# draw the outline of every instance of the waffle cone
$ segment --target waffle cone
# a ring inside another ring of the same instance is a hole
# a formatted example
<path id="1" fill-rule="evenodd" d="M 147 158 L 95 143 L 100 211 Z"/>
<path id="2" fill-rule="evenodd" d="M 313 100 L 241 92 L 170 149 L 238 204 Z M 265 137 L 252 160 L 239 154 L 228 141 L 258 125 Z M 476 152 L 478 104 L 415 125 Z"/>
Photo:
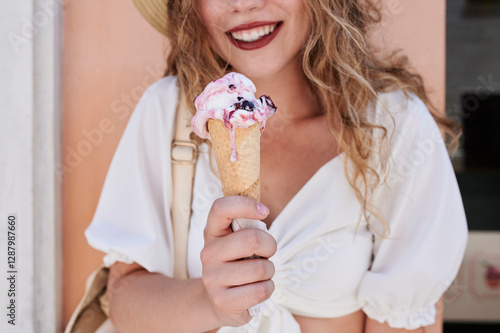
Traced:
<path id="1" fill-rule="evenodd" d="M 251 126 L 247 129 L 237 128 L 235 134 L 235 142 L 237 157 L 235 162 L 230 162 L 231 151 L 229 134 L 222 121 L 211 119 L 208 122 L 208 128 L 222 185 L 222 189 L 225 196 L 240 195 L 252 198 L 260 202 L 260 126 L 258 123 Z"/>

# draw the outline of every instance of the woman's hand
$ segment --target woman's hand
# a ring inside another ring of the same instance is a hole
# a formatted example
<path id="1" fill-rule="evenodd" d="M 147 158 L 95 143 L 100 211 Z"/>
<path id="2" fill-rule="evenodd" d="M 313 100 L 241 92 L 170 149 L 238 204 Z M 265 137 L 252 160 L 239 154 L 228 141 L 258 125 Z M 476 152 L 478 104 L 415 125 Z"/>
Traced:
<path id="1" fill-rule="evenodd" d="M 275 239 L 269 234 L 264 231 L 256 229 L 245 229 L 233 233 L 230 226 L 233 219 L 242 218 L 261 220 L 269 214 L 268 208 L 252 199 L 240 196 L 231 196 L 217 199 L 214 203 L 209 213 L 207 224 L 204 234 L 205 245 L 201 253 L 201 259 L 203 267 L 202 280 L 207 292 L 214 314 L 220 321 L 222 326 L 240 326 L 248 322 L 252 319 L 247 309 L 268 299 L 274 291 L 274 284 L 271 279 L 275 271 L 273 263 L 267 259 L 276 253 L 277 245 Z M 255 254 L 263 258 L 241 260 Z"/>

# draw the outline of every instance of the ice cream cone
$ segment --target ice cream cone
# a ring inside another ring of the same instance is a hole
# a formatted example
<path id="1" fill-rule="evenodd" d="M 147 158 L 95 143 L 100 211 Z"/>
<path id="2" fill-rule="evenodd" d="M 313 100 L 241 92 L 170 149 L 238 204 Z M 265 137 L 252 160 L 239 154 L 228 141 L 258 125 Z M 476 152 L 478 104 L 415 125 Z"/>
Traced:
<path id="1" fill-rule="evenodd" d="M 236 128 L 235 133 L 235 146 L 237 154 L 237 159 L 232 163 L 230 159 L 232 153 L 231 149 L 229 133 L 221 120 L 208 119 L 208 129 L 221 181 L 222 189 L 225 196 L 240 195 L 252 198 L 260 202 L 260 125 L 257 123 L 247 128 Z"/>

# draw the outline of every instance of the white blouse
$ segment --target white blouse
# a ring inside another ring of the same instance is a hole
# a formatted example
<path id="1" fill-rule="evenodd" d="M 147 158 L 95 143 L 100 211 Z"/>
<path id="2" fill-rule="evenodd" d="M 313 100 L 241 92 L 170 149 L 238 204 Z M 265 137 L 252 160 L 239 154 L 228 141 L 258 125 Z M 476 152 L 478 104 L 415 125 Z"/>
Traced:
<path id="1" fill-rule="evenodd" d="M 362 309 L 369 317 L 395 328 L 413 329 L 434 323 L 436 312 L 434 305 L 453 280 L 463 257 L 467 238 L 466 220 L 459 190 L 452 166 L 438 127 L 422 101 L 414 96 L 406 97 L 403 92 L 382 93 L 374 110 L 375 120 L 390 129 L 392 151 L 391 166 L 387 181 L 375 191 L 374 202 L 389 223 L 390 236 L 383 238 L 375 230 L 382 230 L 380 224 L 370 218 L 370 229 L 363 217 L 358 225 L 361 207 L 344 173 L 342 153 L 321 167 L 293 198 L 274 221 L 269 231 L 277 241 L 278 249 L 272 260 L 277 270 L 273 278 L 276 288 L 270 299 L 259 305 L 259 310 L 249 324 L 239 328 L 223 327 L 218 332 L 301 332 L 292 314 L 320 318 L 340 317 Z M 172 196 L 170 152 L 177 96 L 176 77 L 165 77 L 148 88 L 132 115 L 111 164 L 94 218 L 85 234 L 91 246 L 106 253 L 104 260 L 108 266 L 117 261 L 138 263 L 149 271 L 173 276 L 173 245 L 170 209 Z M 191 278 L 201 277 L 200 252 L 204 245 L 203 232 L 209 210 L 214 200 L 222 195 L 220 182 L 210 168 L 208 147 L 203 143 L 196 168 L 188 246 L 188 268 Z M 394 126 L 383 107 L 390 111 L 395 121 Z"/>

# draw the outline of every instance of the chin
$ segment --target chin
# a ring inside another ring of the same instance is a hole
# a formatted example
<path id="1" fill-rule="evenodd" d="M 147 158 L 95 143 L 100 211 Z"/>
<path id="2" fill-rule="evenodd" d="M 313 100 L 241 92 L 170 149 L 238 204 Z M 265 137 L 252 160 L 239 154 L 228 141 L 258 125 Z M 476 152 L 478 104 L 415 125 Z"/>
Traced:
<path id="1" fill-rule="evenodd" d="M 272 77 L 278 74 L 283 71 L 285 67 L 280 64 L 272 63 L 272 61 L 261 61 L 263 62 L 255 61 L 250 62 L 252 63 L 241 64 L 237 64 L 232 67 L 233 71 L 238 72 L 246 76 L 252 80 L 258 79 L 262 79 L 268 77 Z"/>

